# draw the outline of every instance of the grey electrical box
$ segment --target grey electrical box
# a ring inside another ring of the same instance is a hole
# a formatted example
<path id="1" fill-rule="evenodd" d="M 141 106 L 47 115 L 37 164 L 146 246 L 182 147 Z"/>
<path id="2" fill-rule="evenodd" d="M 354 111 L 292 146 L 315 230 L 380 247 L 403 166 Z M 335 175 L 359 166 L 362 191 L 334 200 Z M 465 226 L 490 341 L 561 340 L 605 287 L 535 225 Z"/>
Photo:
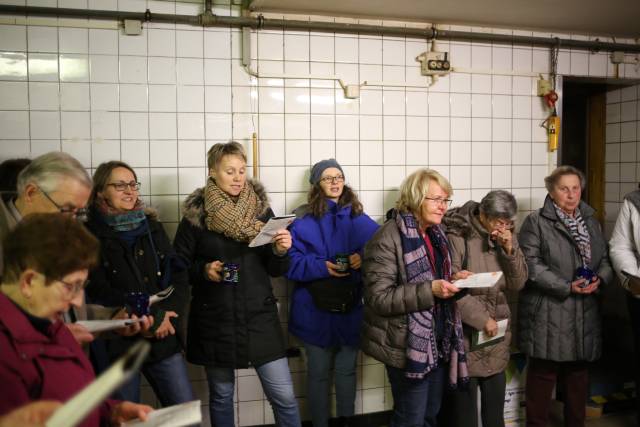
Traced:
<path id="1" fill-rule="evenodd" d="M 124 33 L 127 35 L 140 35 L 142 32 L 142 22 L 138 20 L 133 20 L 125 19 L 124 22 Z"/>

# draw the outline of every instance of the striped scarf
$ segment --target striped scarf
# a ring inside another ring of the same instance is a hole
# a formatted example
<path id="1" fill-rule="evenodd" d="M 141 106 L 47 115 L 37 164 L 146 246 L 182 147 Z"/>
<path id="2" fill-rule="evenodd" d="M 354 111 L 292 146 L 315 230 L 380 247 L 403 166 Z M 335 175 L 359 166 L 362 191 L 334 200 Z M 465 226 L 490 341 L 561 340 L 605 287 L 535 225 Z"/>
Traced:
<path id="1" fill-rule="evenodd" d="M 263 210 L 263 203 L 255 192 L 252 184 L 247 181 L 237 197 L 233 197 L 218 187 L 214 179 L 209 177 L 205 190 L 205 207 L 206 215 L 205 222 L 208 230 L 219 233 L 239 242 L 249 242 L 258 234 L 264 223 L 255 219 Z"/>
<path id="2" fill-rule="evenodd" d="M 97 195 L 95 202 L 95 207 L 102 217 L 105 223 L 111 227 L 115 232 L 124 232 L 137 229 L 146 221 L 146 216 L 144 211 L 145 207 L 144 203 L 139 197 L 137 200 L 133 209 L 126 211 L 114 208 L 101 195 Z"/>
<path id="3" fill-rule="evenodd" d="M 452 388 L 468 382 L 468 373 L 464 348 L 461 318 L 455 301 L 434 298 L 434 306 L 426 310 L 407 314 L 408 326 L 405 377 L 412 379 L 422 379 L 430 372 L 439 366 L 440 361 L 449 362 L 449 384 Z M 412 214 L 397 212 L 395 219 L 401 236 L 404 263 L 407 276 L 407 286 L 420 284 L 437 278 L 429 260 L 425 242 L 419 231 L 417 221 Z M 443 260 L 442 270 L 444 279 L 449 281 L 451 273 L 451 259 L 446 237 L 439 225 L 431 227 L 434 240 L 434 250 L 438 250 Z M 435 327 L 435 320 L 444 321 L 442 337 L 438 341 Z"/>
<path id="4" fill-rule="evenodd" d="M 576 208 L 575 213 L 575 217 L 572 217 L 566 213 L 554 202 L 553 204 L 558 217 L 569 232 L 578 247 L 584 267 L 588 267 L 591 262 L 591 251 L 590 236 L 586 225 L 581 215 L 579 208 Z"/>

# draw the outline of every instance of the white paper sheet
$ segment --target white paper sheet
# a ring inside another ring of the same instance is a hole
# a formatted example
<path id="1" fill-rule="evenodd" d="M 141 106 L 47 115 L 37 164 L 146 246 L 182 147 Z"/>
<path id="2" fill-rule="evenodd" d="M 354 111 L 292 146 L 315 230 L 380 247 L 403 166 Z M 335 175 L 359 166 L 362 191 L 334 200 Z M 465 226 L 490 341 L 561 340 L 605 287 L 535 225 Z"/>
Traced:
<path id="1" fill-rule="evenodd" d="M 193 401 L 156 410 L 150 413 L 146 422 L 138 420 L 127 422 L 121 425 L 125 427 L 182 427 L 195 425 L 199 425 L 202 421 L 202 417 L 200 408 L 201 404 L 200 400 Z"/>
<path id="2" fill-rule="evenodd" d="M 112 330 L 123 328 L 138 322 L 141 320 L 139 319 L 112 319 L 110 320 L 91 320 L 77 321 L 76 323 L 83 326 L 87 328 L 90 333 L 95 333 Z"/>
<path id="3" fill-rule="evenodd" d="M 508 319 L 504 319 L 497 322 L 498 330 L 497 334 L 491 338 L 484 330 L 478 331 L 479 333 L 477 343 L 479 345 L 495 340 L 498 340 L 505 336 L 508 324 Z"/>
<path id="4" fill-rule="evenodd" d="M 454 281 L 453 284 L 459 288 L 478 288 L 489 287 L 494 286 L 501 277 L 503 273 L 500 271 L 495 272 L 476 273 L 466 279 L 462 279 Z"/>
<path id="5" fill-rule="evenodd" d="M 255 247 L 264 245 L 270 243 L 278 230 L 284 229 L 288 227 L 295 219 L 295 215 L 286 215 L 288 216 L 274 217 L 270 218 L 268 222 L 264 225 L 259 234 L 249 243 L 249 247 Z"/>
<path id="6" fill-rule="evenodd" d="M 133 373 L 137 372 L 150 350 L 150 343 L 141 340 L 137 342 L 107 370 L 75 395 L 54 413 L 46 422 L 45 427 L 73 427 L 81 423 L 90 412 L 107 398 L 115 390 L 130 379 Z"/>
<path id="7" fill-rule="evenodd" d="M 149 300 L 149 304 L 150 306 L 167 298 L 172 295 L 175 289 L 174 290 L 173 284 L 165 289 L 155 294 L 150 296 Z"/>

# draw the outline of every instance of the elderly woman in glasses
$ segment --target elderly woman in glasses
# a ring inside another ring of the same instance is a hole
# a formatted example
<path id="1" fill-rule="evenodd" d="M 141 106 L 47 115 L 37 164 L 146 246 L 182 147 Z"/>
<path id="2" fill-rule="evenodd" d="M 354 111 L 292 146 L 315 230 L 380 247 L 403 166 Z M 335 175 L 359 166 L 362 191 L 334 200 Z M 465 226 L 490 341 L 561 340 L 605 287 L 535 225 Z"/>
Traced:
<path id="1" fill-rule="evenodd" d="M 584 426 L 588 385 L 588 365 L 601 356 L 602 336 L 599 295 L 599 287 L 612 282 L 613 274 L 607 252 L 607 245 L 592 208 L 580 199 L 586 180 L 582 172 L 571 166 L 560 166 L 544 179 L 548 193 L 542 208 L 530 214 L 521 227 L 519 240 L 528 265 L 528 280 L 519 296 L 518 321 L 518 348 L 529 357 L 525 396 L 527 426 L 547 426 L 553 389 L 559 377 L 564 399 L 564 416 L 565 426 Z"/>
<path id="2" fill-rule="evenodd" d="M 89 360 L 62 321 L 63 313 L 83 303 L 83 292 L 89 270 L 97 263 L 99 244 L 77 221 L 64 215 L 34 213 L 26 217 L 5 237 L 3 258 L 5 268 L 0 289 L 0 382 L 0 417 L 33 400 L 46 400 L 67 401 L 95 378 Z M 80 426 L 95 427 L 113 424 L 140 417 L 144 419 L 151 408 L 145 405 L 108 400 L 90 413 Z"/>
<path id="3" fill-rule="evenodd" d="M 429 169 L 420 169 L 406 178 L 400 188 L 400 198 L 386 223 L 379 229 L 365 247 L 363 264 L 364 294 L 365 307 L 362 334 L 362 350 L 385 364 L 395 402 L 390 426 L 435 426 L 446 382 L 453 386 L 468 381 L 461 321 L 456 303 L 452 298 L 460 290 L 450 282 L 458 276 L 453 272 L 448 240 L 440 223 L 451 202 L 452 188 L 448 181 L 436 171 Z"/>
<path id="4" fill-rule="evenodd" d="M 185 310 L 188 296 L 188 282 L 186 270 L 178 261 L 167 235 L 157 217 L 156 211 L 145 206 L 139 195 L 140 184 L 134 170 L 124 162 L 112 161 L 99 165 L 93 176 L 94 185 L 89 202 L 90 208 L 89 228 L 101 243 L 101 257 L 99 266 L 91 271 L 87 293 L 91 301 L 109 306 L 124 306 L 127 302 L 127 295 L 134 292 L 150 295 L 172 286 L 176 289 L 168 298 L 152 306 L 151 313 L 155 321 L 150 330 L 151 353 L 141 370 L 164 407 L 193 400 L 193 395 L 182 353 L 183 345 L 180 334 L 180 316 Z M 125 352 L 137 337 L 119 337 L 104 341 L 108 360 L 113 361 Z M 140 401 L 140 376 L 137 375 L 115 395 L 133 401 Z"/>
<path id="5" fill-rule="evenodd" d="M 465 346 L 470 378 L 470 389 L 449 394 L 445 398 L 443 419 L 448 426 L 478 426 L 477 413 L 478 388 L 481 396 L 481 418 L 483 427 L 504 427 L 504 403 L 506 380 L 504 371 L 510 358 L 511 326 L 511 315 L 505 291 L 517 292 L 523 287 L 527 277 L 527 269 L 523 253 L 520 249 L 513 228 L 517 207 L 513 194 L 503 190 L 495 190 L 488 193 L 480 202 L 470 201 L 462 206 L 448 211 L 444 218 L 452 254 L 452 270 L 459 272 L 469 271 L 475 273 L 502 271 L 503 275 L 495 286 L 473 289 L 458 301 L 463 323 L 465 327 Z M 489 338 L 498 334 L 498 322 L 507 322 L 504 340 L 482 348 L 469 347 L 474 337 L 483 331 Z"/>

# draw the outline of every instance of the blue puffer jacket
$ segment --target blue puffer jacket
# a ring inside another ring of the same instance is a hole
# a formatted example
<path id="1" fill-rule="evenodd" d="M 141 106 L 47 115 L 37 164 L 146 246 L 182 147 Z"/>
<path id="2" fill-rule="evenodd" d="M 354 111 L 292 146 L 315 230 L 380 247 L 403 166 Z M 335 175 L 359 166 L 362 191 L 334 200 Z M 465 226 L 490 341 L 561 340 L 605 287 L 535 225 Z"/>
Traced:
<path id="1" fill-rule="evenodd" d="M 289 324 L 289 331 L 306 343 L 322 347 L 341 345 L 357 346 L 359 342 L 359 334 L 362 318 L 362 303 L 347 314 L 333 313 L 316 308 L 308 291 L 304 286 L 304 282 L 328 278 L 329 274 L 325 262 L 329 260 L 333 261 L 337 253 L 362 253 L 364 245 L 373 235 L 379 226 L 366 213 L 352 218 L 350 206 L 339 207 L 335 202 L 327 200 L 328 210 L 320 219 L 308 213 L 295 220 L 290 229 L 293 241 L 290 251 L 290 267 L 287 274 L 288 279 L 298 282 L 292 294 Z M 355 281 L 361 285 L 360 271 L 350 270 L 349 280 Z M 302 207 L 297 210 L 299 214 L 306 209 Z"/>

